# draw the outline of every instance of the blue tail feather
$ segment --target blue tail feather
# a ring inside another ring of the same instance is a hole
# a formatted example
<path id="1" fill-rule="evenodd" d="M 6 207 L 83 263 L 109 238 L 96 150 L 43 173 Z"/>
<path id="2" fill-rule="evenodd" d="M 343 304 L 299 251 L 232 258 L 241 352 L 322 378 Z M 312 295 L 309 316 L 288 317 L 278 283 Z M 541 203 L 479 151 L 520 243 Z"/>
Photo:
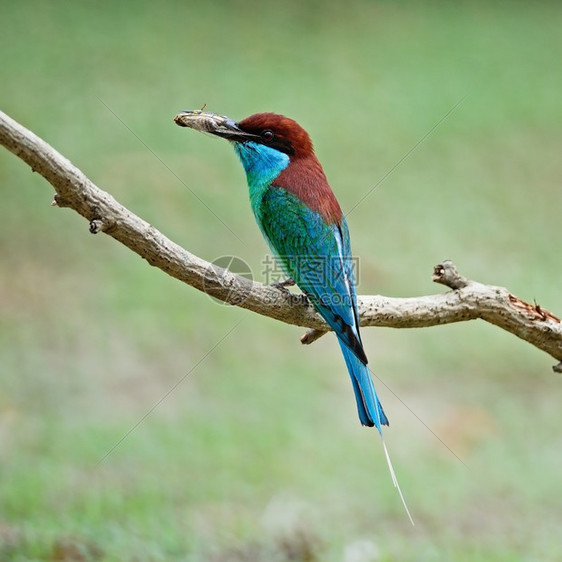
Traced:
<path id="1" fill-rule="evenodd" d="M 388 419 L 385 414 L 378 397 L 373 383 L 368 368 L 345 343 L 338 338 L 340 345 L 351 379 L 356 399 L 358 412 L 361 423 L 366 426 L 375 426 L 381 434 L 382 432 L 381 425 L 389 425 Z"/>

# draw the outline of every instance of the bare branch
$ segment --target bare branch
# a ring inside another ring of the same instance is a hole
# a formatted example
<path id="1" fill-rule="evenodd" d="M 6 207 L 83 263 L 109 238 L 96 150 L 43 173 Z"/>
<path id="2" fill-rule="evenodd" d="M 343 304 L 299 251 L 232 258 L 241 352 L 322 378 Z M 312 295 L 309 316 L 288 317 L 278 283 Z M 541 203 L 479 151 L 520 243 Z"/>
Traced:
<path id="1" fill-rule="evenodd" d="M 0 142 L 10 151 L 23 160 L 35 171 L 41 174 L 56 190 L 53 205 L 71 208 L 87 219 L 91 233 L 103 232 L 119 241 L 153 265 L 175 278 L 222 301 L 286 323 L 310 328 L 301 339 L 302 343 L 312 343 L 330 329 L 305 298 L 288 291 L 254 282 L 212 265 L 174 243 L 152 226 L 128 210 L 107 193 L 101 190 L 78 169 L 47 143 L 0 111 Z M 559 319 L 536 304 L 531 305 L 514 296 L 505 288 L 487 285 L 469 280 L 459 275 L 451 261 L 445 261 L 434 268 L 433 280 L 453 289 L 447 293 L 411 298 L 395 298 L 376 295 L 358 297 L 361 326 L 380 326 L 398 328 L 420 328 L 481 318 L 513 334 L 547 353 L 560 362 L 553 370 L 562 371 L 562 325 Z"/>

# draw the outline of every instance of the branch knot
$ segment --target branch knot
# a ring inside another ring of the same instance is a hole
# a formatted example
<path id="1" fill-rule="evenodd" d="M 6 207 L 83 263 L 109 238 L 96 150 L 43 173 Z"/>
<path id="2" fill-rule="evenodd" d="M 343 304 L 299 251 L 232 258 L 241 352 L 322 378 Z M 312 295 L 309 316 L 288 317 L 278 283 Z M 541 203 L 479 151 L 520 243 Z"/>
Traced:
<path id="1" fill-rule="evenodd" d="M 443 262 L 435 266 L 432 278 L 434 282 L 445 285 L 454 290 L 462 289 L 466 287 L 471 283 L 468 279 L 460 275 L 456 267 L 451 260 L 444 260 Z"/>

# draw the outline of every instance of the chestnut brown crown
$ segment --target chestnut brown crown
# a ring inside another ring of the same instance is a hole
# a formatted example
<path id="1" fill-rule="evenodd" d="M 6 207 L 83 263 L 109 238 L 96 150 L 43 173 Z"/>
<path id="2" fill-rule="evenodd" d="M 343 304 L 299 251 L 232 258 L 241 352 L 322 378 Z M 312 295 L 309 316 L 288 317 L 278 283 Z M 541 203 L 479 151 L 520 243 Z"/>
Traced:
<path id="1" fill-rule="evenodd" d="M 271 146 L 276 149 L 286 153 L 295 159 L 306 157 L 314 153 L 312 142 L 307 132 L 294 120 L 283 115 L 268 112 L 254 114 L 244 119 L 237 124 L 241 130 L 259 138 L 262 144 Z"/>

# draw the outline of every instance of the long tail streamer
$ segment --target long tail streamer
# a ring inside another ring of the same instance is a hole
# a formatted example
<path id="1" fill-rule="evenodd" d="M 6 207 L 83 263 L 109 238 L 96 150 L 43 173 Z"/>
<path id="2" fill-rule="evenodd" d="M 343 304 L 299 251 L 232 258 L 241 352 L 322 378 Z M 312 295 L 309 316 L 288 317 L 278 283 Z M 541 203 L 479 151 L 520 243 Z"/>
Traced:
<path id="1" fill-rule="evenodd" d="M 387 463 L 391 476 L 394 485 L 398 492 L 402 502 L 411 524 L 415 526 L 415 524 L 405 500 L 397 479 L 390 457 L 388 451 L 386 444 L 381 433 L 381 439 Z"/>

